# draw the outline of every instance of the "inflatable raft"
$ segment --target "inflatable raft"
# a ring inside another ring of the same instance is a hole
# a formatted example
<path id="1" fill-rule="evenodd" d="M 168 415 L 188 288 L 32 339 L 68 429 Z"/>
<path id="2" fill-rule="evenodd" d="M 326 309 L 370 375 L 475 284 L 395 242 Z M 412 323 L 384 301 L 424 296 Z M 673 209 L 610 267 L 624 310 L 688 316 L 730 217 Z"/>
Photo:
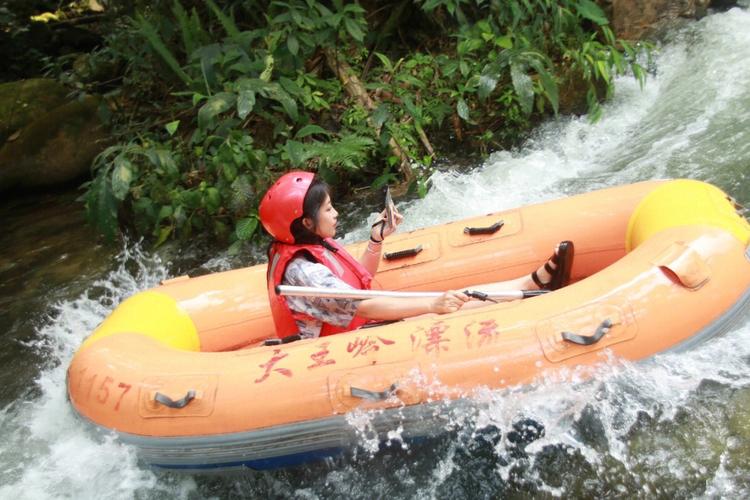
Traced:
<path id="1" fill-rule="evenodd" d="M 477 388 L 495 389 L 529 383 L 552 370 L 605 362 L 606 354 L 637 361 L 662 352 L 686 349 L 729 328 L 750 300 L 750 227 L 731 198 L 717 188 L 696 180 L 646 182 L 608 189 L 395 235 L 388 239 L 374 288 L 402 291 L 464 289 L 476 284 L 522 276 L 545 262 L 556 242 L 568 239 L 576 243 L 571 285 L 549 294 L 446 315 L 423 317 L 318 339 L 273 344 L 275 336 L 267 302 L 264 265 L 198 277 L 178 277 L 127 299 L 83 342 L 68 368 L 68 393 L 73 408 L 84 419 L 137 447 L 140 458 L 153 467 L 194 471 L 279 467 L 337 454 L 356 445 L 356 430 L 347 423 L 346 414 L 358 409 L 376 409 L 371 424 L 382 436 L 401 425 L 403 439 L 433 434 L 443 425 L 439 404 L 466 402 Z M 349 247 L 354 256 L 364 251 L 364 243 Z"/>

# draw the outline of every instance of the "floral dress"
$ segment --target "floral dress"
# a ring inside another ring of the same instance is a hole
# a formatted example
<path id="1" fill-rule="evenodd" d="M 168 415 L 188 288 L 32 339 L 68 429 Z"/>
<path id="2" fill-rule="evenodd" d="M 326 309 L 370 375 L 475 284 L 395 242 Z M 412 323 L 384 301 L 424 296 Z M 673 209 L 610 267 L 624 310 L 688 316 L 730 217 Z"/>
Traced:
<path id="1" fill-rule="evenodd" d="M 323 323 L 327 323 L 340 327 L 345 327 L 350 323 L 355 315 L 360 299 L 352 299 L 288 296 L 286 299 L 290 309 L 295 312 L 302 313 L 313 318 L 306 320 L 296 320 L 301 338 L 315 338 L 319 336 Z M 323 264 L 309 261 L 304 257 L 297 257 L 288 263 L 282 282 L 286 285 L 342 289 L 352 289 L 354 288 L 337 277 Z"/>

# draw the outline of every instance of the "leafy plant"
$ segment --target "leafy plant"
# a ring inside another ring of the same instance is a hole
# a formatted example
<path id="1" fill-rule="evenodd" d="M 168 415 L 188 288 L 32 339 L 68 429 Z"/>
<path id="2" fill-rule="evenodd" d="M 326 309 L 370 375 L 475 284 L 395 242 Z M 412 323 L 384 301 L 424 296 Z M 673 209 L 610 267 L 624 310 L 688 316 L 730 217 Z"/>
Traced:
<path id="1" fill-rule="evenodd" d="M 364 8 L 356 2 L 304 0 L 240 0 L 225 3 L 212 0 L 158 0 L 133 3 L 132 18 L 124 10 L 105 50 L 129 63 L 118 102 L 123 108 L 116 116 L 121 142 L 98 156 L 84 199 L 90 219 L 109 238 L 114 238 L 123 223 L 160 244 L 170 238 L 188 238 L 199 232 L 211 234 L 237 252 L 244 243 L 258 237 L 257 199 L 281 172 L 295 167 L 316 170 L 330 182 L 369 184 L 374 188 L 406 180 L 402 164 L 406 159 L 415 173 L 409 191 L 424 196 L 435 160 L 460 143 L 464 150 L 485 152 L 514 145 L 533 124 L 561 109 L 561 86 L 567 73 L 573 72 L 585 82 L 591 119 L 601 115 L 600 99 L 612 93 L 614 76 L 629 72 L 642 83 L 646 74 L 638 62 L 639 49 L 615 38 L 601 9 L 591 0 L 490 1 L 486 0 L 414 0 L 410 7 L 401 1 L 396 9 Z M 340 62 L 354 71 L 349 77 L 335 70 Z"/>

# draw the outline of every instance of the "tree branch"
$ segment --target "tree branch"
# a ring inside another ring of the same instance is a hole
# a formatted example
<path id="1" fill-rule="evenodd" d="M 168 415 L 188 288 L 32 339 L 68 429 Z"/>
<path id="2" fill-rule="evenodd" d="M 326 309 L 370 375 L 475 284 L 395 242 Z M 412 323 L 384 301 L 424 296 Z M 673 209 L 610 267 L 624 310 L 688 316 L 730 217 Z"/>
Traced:
<path id="1" fill-rule="evenodd" d="M 375 103 L 351 67 L 346 62 L 339 59 L 334 49 L 328 48 L 324 50 L 328 66 L 337 76 L 343 85 L 345 90 L 349 96 L 354 98 L 367 110 L 372 113 L 376 108 Z M 393 155 L 398 158 L 400 165 L 400 169 L 404 180 L 408 183 L 412 182 L 415 178 L 408 155 L 404 151 L 395 139 L 392 136 L 389 140 L 389 146 Z M 368 118 L 368 123 L 375 131 L 378 136 L 380 135 L 380 128 L 373 122 L 371 118 Z"/>

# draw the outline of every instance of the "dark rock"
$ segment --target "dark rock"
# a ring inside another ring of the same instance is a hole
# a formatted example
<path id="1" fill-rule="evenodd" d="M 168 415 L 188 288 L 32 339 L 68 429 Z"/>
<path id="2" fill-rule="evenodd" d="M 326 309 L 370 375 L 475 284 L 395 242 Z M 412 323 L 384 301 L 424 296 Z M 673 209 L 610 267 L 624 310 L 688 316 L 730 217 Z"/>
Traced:
<path id="1" fill-rule="evenodd" d="M 0 84 L 0 147 L 11 136 L 20 129 L 29 124 L 32 120 L 64 103 L 67 91 L 61 84 L 54 80 L 38 78 Z"/>
<path id="2" fill-rule="evenodd" d="M 750 456 L 750 387 L 744 387 L 733 394 L 728 403 L 728 407 L 732 410 L 729 414 L 728 431 L 734 436 L 740 439 Z"/>
<path id="3" fill-rule="evenodd" d="M 106 145 L 108 135 L 99 117 L 98 110 L 101 98 L 89 96 L 81 100 L 73 101 L 53 109 L 22 129 L 15 139 L 7 142 L 0 150 L 0 191 L 15 187 L 28 188 L 39 188 L 50 187 L 74 180 L 88 173 L 93 159 Z"/>
<path id="4" fill-rule="evenodd" d="M 90 83 L 95 82 L 105 82 L 114 80 L 121 75 L 122 68 L 121 61 L 111 58 L 104 58 L 95 54 L 83 53 L 77 55 L 73 62 L 72 68 L 75 73 L 82 82 Z"/>
<path id="5" fill-rule="evenodd" d="M 572 114 L 577 115 L 582 115 L 588 112 L 588 103 L 587 96 L 589 89 L 589 85 L 579 73 L 573 71 L 568 67 L 561 70 L 561 76 L 559 86 L 559 112 L 564 115 Z M 597 80 L 593 82 L 595 92 L 598 100 L 603 99 L 607 93 L 607 87 L 605 81 Z"/>
<path id="6" fill-rule="evenodd" d="M 545 428 L 543 424 L 530 418 L 523 418 L 513 423 L 512 430 L 507 433 L 506 437 L 508 444 L 508 450 L 513 458 L 521 458 L 525 456 L 525 447 L 529 444 L 545 435 Z"/>
<path id="7" fill-rule="evenodd" d="M 587 405 L 582 411 L 580 416 L 573 425 L 580 441 L 595 449 L 600 453 L 605 454 L 609 452 L 609 446 L 604 424 L 596 411 L 591 405 Z"/>
<path id="8" fill-rule="evenodd" d="M 612 0 L 610 9 L 612 24 L 615 34 L 620 38 L 631 40 L 647 38 L 677 18 L 688 18 L 692 19 L 704 17 L 712 0 Z"/>
<path id="9" fill-rule="evenodd" d="M 725 11 L 737 6 L 738 2 L 735 0 L 711 0 L 709 7 L 717 11 Z"/>

